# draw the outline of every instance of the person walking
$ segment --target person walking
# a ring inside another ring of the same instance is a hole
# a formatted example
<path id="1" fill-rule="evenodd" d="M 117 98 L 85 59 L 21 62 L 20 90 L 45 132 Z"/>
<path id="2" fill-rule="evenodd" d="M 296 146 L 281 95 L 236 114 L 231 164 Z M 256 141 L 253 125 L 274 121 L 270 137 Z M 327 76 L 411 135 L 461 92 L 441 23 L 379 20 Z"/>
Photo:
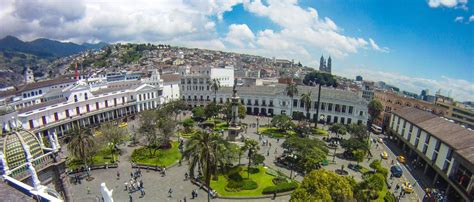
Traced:
<path id="1" fill-rule="evenodd" d="M 120 178 L 120 174 L 119 171 L 117 171 L 116 176 L 117 176 L 117 180 L 121 179 Z"/>
<path id="2" fill-rule="evenodd" d="M 168 197 L 171 198 L 172 198 L 172 194 L 173 192 L 171 188 L 170 188 L 168 192 Z"/>
<path id="3" fill-rule="evenodd" d="M 145 188 L 143 186 L 143 181 L 140 179 L 139 183 L 139 187 L 141 188 Z"/>
<path id="4" fill-rule="evenodd" d="M 133 202 L 133 198 L 130 192 L 129 194 L 129 202 Z"/>
<path id="5" fill-rule="evenodd" d="M 185 180 L 189 179 L 188 178 L 188 173 L 186 171 L 185 176 Z"/>
<path id="6" fill-rule="evenodd" d="M 183 199 L 183 202 L 186 202 L 187 200 L 185 196 Z"/>

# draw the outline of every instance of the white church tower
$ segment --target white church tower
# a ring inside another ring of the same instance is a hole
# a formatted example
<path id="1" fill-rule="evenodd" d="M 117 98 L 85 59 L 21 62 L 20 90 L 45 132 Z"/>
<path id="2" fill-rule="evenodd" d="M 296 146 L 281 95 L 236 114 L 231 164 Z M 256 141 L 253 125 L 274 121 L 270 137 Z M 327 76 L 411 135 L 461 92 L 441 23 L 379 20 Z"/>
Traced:
<path id="1" fill-rule="evenodd" d="M 27 68 L 25 72 L 24 78 L 26 83 L 28 84 L 29 83 L 33 83 L 35 82 L 34 77 L 33 71 L 28 67 Z"/>

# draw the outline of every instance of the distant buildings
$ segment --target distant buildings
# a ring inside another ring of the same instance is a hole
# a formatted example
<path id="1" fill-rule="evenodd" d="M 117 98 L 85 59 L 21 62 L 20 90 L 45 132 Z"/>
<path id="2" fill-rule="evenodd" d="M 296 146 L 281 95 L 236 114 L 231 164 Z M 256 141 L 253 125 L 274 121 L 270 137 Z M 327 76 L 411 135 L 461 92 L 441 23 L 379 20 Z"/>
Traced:
<path id="1" fill-rule="evenodd" d="M 326 62 L 323 56 L 321 56 L 320 61 L 319 71 L 331 74 L 331 72 L 332 60 L 330 56 L 328 59 L 326 64 Z"/>
<path id="2" fill-rule="evenodd" d="M 356 81 L 363 81 L 363 77 L 359 75 L 357 76 L 356 77 Z"/>
<path id="3" fill-rule="evenodd" d="M 470 128 L 474 129 L 474 111 L 469 107 L 462 103 L 456 102 L 451 98 L 444 96 L 440 95 L 436 95 L 436 100 L 435 102 L 436 106 L 442 107 L 446 110 L 445 117 L 446 117 L 460 124 Z"/>

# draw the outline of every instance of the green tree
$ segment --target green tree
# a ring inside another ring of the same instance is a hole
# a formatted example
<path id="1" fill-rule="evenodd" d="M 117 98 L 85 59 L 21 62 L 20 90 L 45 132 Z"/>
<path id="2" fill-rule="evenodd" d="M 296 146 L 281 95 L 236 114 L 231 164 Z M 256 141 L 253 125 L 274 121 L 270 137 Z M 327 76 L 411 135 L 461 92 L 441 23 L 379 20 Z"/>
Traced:
<path id="1" fill-rule="evenodd" d="M 176 100 L 169 102 L 165 104 L 163 108 L 164 112 L 168 113 L 172 113 L 174 116 L 174 120 L 176 121 L 179 114 L 183 111 L 187 109 L 187 107 L 186 103 L 182 100 Z"/>
<path id="2" fill-rule="evenodd" d="M 289 102 L 290 106 L 290 111 L 289 115 L 292 116 L 293 112 L 293 100 L 294 96 L 298 95 L 298 88 L 296 83 L 292 82 L 288 84 L 286 88 L 286 95 L 290 97 L 291 99 L 290 104 Z"/>
<path id="3" fill-rule="evenodd" d="M 280 132 L 283 132 L 290 129 L 290 127 L 292 127 L 294 125 L 291 119 L 291 118 L 286 115 L 282 114 L 283 115 L 277 115 L 272 118 L 271 123 L 272 125 L 280 130 Z"/>
<path id="4" fill-rule="evenodd" d="M 200 122 L 204 121 L 206 118 L 206 113 L 203 107 L 199 106 L 192 109 L 192 114 L 193 114 L 192 118 L 197 121 Z"/>
<path id="5" fill-rule="evenodd" d="M 76 129 L 71 131 L 72 137 L 71 141 L 70 142 L 67 146 L 68 152 L 75 158 L 79 160 L 82 160 L 86 166 L 88 165 L 88 161 L 90 161 L 90 159 L 94 154 L 96 145 L 95 142 L 94 138 L 90 129 Z"/>
<path id="6" fill-rule="evenodd" d="M 285 150 L 291 153 L 296 156 L 296 159 L 287 156 L 287 161 L 292 162 L 294 167 L 298 168 L 304 172 L 310 172 L 310 171 L 318 168 L 320 163 L 325 160 L 328 153 L 328 149 L 325 143 L 318 139 L 312 139 L 296 137 L 291 137 L 286 139 L 282 146 Z"/>
<path id="7" fill-rule="evenodd" d="M 189 133 L 191 130 L 195 125 L 195 123 L 193 119 L 189 118 L 185 119 L 183 122 L 182 120 L 182 124 L 186 133 Z"/>
<path id="8" fill-rule="evenodd" d="M 113 154 L 113 160 L 115 160 L 115 156 L 114 156 L 118 151 L 117 146 L 122 143 L 126 140 L 128 134 L 128 130 L 125 128 L 116 127 L 109 123 L 102 125 L 99 130 L 102 135 L 102 142 L 106 143 L 107 145 L 110 143 L 111 148 L 110 148 Z"/>
<path id="9" fill-rule="evenodd" d="M 224 166 L 228 164 L 228 159 L 224 151 L 230 151 L 229 147 L 229 143 L 220 136 L 216 134 L 205 131 L 200 131 L 192 136 L 185 144 L 185 149 L 183 153 L 183 158 L 189 161 L 189 171 L 191 178 L 194 178 L 195 167 L 203 171 L 205 187 L 206 186 L 210 189 L 210 184 L 211 176 L 216 173 L 218 166 Z M 208 202 L 210 199 L 208 193 Z"/>
<path id="10" fill-rule="evenodd" d="M 355 187 L 355 196 L 358 200 L 363 201 L 368 201 L 376 199 L 378 196 L 378 192 L 382 190 L 385 185 L 385 179 L 383 175 L 379 173 L 374 173 L 376 174 L 371 174 L 365 178 L 362 182 L 358 183 Z"/>
<path id="11" fill-rule="evenodd" d="M 160 146 L 162 148 L 170 148 L 171 146 L 170 140 L 174 133 L 177 123 L 177 122 L 173 120 L 168 117 L 164 116 L 159 119 L 157 125 L 158 129 L 160 132 L 159 136 Z"/>
<path id="12" fill-rule="evenodd" d="M 304 177 L 300 187 L 292 193 L 290 201 L 349 201 L 353 200 L 353 184 L 355 184 L 352 178 L 337 175 L 336 173 L 322 169 L 312 171 Z"/>
<path id="13" fill-rule="evenodd" d="M 248 138 L 244 140 L 244 143 L 243 150 L 248 152 L 248 157 L 249 161 L 248 166 L 247 172 L 248 170 L 248 178 L 250 178 L 250 170 L 251 162 L 255 154 L 257 154 L 258 150 L 260 150 L 260 147 L 257 141 L 252 139 L 248 139 Z"/>
<path id="14" fill-rule="evenodd" d="M 308 93 L 303 93 L 301 96 L 301 100 L 304 104 L 305 110 L 306 110 L 306 114 L 305 116 L 308 121 L 310 121 L 310 114 L 309 112 L 311 108 L 312 96 L 312 95 L 311 91 L 306 92 Z"/>
<path id="15" fill-rule="evenodd" d="M 259 154 L 255 154 L 253 155 L 251 160 L 253 165 L 259 165 L 263 163 L 265 159 L 265 157 L 263 155 Z"/>
<path id="16" fill-rule="evenodd" d="M 217 101 L 217 93 L 220 88 L 221 87 L 220 82 L 218 79 L 214 78 L 211 82 L 211 89 L 214 93 L 214 103 L 218 102 Z"/>
<path id="17" fill-rule="evenodd" d="M 353 155 L 356 161 L 357 161 L 357 165 L 359 165 L 359 163 L 363 161 L 366 155 L 366 151 L 360 149 L 356 149 L 358 150 L 353 151 Z"/>
<path id="18" fill-rule="evenodd" d="M 367 142 L 368 141 L 363 141 L 358 138 L 352 137 L 350 138 L 341 140 L 341 146 L 348 152 L 352 153 L 352 151 L 357 150 L 362 150 L 367 151 L 369 150 L 369 146 Z"/>
<path id="19" fill-rule="evenodd" d="M 223 107 L 219 105 L 214 102 L 212 102 L 205 106 L 204 109 L 206 119 L 216 117 L 218 115 L 222 108 Z"/>
<path id="20" fill-rule="evenodd" d="M 336 87 L 337 85 L 337 81 L 333 75 L 326 73 L 315 71 L 308 73 L 307 75 L 306 73 L 303 83 L 310 86 L 318 85 L 318 96 L 317 100 L 318 106 L 316 106 L 316 115 L 317 119 L 315 123 L 315 128 L 317 128 L 317 125 L 319 121 L 319 108 L 320 99 L 322 92 L 321 90 L 322 86 L 329 86 Z"/>
<path id="21" fill-rule="evenodd" d="M 368 105 L 368 112 L 370 116 L 370 124 L 367 124 L 370 126 L 373 122 L 373 121 L 377 119 L 377 118 L 380 114 L 383 109 L 383 107 L 380 101 L 374 99 L 370 101 Z"/>
<path id="22" fill-rule="evenodd" d="M 138 132 L 146 137 L 147 147 L 151 148 L 155 148 L 154 149 L 150 149 L 150 155 L 154 155 L 158 146 L 158 140 L 159 138 L 157 130 L 157 114 L 156 112 L 151 110 L 146 110 L 148 111 L 143 111 L 140 115 Z"/>
<path id="23" fill-rule="evenodd" d="M 224 115 L 226 122 L 229 123 L 232 119 L 232 103 L 230 102 L 223 104 L 222 110 L 221 110 Z M 240 103 L 238 103 L 238 118 L 240 119 L 244 119 L 246 115 L 246 110 L 245 106 Z"/>
<path id="24" fill-rule="evenodd" d="M 365 126 L 364 125 L 354 124 L 350 124 L 347 128 L 348 132 L 354 137 L 364 141 L 368 140 L 369 135 Z"/>
<path id="25" fill-rule="evenodd" d="M 331 125 L 329 129 L 331 132 L 336 133 L 336 135 L 340 134 L 343 135 L 347 133 L 347 129 L 346 128 L 343 124 L 339 123 L 334 123 L 336 124 Z"/>

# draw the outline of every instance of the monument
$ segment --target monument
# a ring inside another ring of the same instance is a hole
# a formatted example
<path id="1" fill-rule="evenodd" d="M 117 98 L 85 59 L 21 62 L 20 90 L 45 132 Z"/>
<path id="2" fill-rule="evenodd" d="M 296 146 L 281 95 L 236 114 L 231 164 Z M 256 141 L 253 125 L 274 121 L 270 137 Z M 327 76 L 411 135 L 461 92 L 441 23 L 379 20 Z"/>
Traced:
<path id="1" fill-rule="evenodd" d="M 228 129 L 228 133 L 227 140 L 230 141 L 236 141 L 241 135 L 242 128 L 241 127 L 239 121 L 239 117 L 238 115 L 240 98 L 238 97 L 236 88 L 237 84 L 237 80 L 235 78 L 234 83 L 233 90 L 233 94 L 231 98 L 232 111 L 232 115 L 230 124 Z"/>
<path id="2" fill-rule="evenodd" d="M 104 202 L 112 202 L 114 201 L 112 197 L 113 190 L 109 190 L 104 182 L 102 182 L 100 186 L 101 190 L 101 192 Z"/>

